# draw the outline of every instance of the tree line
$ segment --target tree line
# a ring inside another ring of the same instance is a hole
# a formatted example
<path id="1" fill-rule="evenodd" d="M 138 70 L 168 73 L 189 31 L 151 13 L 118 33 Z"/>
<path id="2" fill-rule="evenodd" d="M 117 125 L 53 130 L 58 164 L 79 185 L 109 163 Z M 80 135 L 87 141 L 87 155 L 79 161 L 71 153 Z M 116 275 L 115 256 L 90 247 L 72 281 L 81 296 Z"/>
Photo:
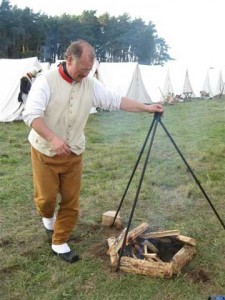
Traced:
<path id="1" fill-rule="evenodd" d="M 137 62 L 141 64 L 162 64 L 172 59 L 168 53 L 169 47 L 163 38 L 159 37 L 156 30 L 155 26 L 151 21 L 147 24 L 140 18 L 132 20 L 127 13 L 117 17 L 111 16 L 107 13 L 103 14 L 97 17 L 95 10 L 85 11 L 79 16 L 66 14 L 59 16 L 49 16 L 40 12 L 36 13 L 30 8 L 21 9 L 16 6 L 12 6 L 9 0 L 2 0 L 0 7 L 0 58 L 24 58 L 37 56 L 40 61 L 53 63 L 58 59 L 64 59 L 64 54 L 66 49 L 71 42 L 78 39 L 82 39 L 88 41 L 95 49 L 99 62 Z"/>

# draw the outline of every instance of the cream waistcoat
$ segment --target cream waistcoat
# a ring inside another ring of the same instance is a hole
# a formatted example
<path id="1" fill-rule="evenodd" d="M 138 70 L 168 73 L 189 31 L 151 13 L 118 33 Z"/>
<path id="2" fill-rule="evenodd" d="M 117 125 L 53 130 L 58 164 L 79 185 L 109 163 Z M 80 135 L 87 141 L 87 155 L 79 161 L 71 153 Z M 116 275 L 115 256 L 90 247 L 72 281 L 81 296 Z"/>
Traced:
<path id="1" fill-rule="evenodd" d="M 85 143 L 84 128 L 88 119 L 92 105 L 93 82 L 91 78 L 86 78 L 78 83 L 72 82 L 71 84 L 62 78 L 58 71 L 52 70 L 45 74 L 50 88 L 51 96 L 47 107 L 44 113 L 43 119 L 50 130 L 63 139 L 70 145 L 72 151 L 78 155 L 85 151 Z M 29 141 L 33 147 L 42 153 L 48 156 L 53 156 L 57 154 L 51 150 L 50 144 L 32 129 L 29 135 Z"/>

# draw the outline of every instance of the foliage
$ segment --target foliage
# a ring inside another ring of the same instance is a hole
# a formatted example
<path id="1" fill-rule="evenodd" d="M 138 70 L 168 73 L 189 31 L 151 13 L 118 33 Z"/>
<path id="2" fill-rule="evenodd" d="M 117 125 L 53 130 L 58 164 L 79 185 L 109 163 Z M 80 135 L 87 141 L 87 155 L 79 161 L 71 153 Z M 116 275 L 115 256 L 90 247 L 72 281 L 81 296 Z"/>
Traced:
<path id="1" fill-rule="evenodd" d="M 42 61 L 55 62 L 56 59 L 63 59 L 65 50 L 72 41 L 79 39 L 84 39 L 91 43 L 96 49 L 97 57 L 99 61 L 117 62 L 138 62 L 144 64 L 163 64 L 172 58 L 168 54 L 169 47 L 164 39 L 157 36 L 157 32 L 155 26 L 152 22 L 145 24 L 142 19 L 131 20 L 130 16 L 126 13 L 117 17 L 112 17 L 107 13 L 97 17 L 95 11 L 85 11 L 79 16 L 63 14 L 62 16 L 58 16 L 50 17 L 44 14 L 38 13 L 34 13 L 33 10 L 27 7 L 23 10 L 15 6 L 12 7 L 9 0 L 2 0 L 0 7 L 0 34 L 2 38 L 0 41 L 0 58 L 20 58 L 36 56 Z"/>
<path id="2" fill-rule="evenodd" d="M 90 116 L 85 132 L 87 140 L 84 162 L 83 182 L 81 192 L 81 210 L 79 222 L 72 235 L 69 244 L 81 254 L 82 260 L 70 266 L 52 255 L 49 242 L 34 206 L 29 144 L 27 140 L 29 129 L 22 122 L 0 123 L 0 257 L 0 300 L 12 300 L 85 299 L 98 300 L 102 299 L 115 300 L 123 298 L 131 300 L 169 300 L 174 299 L 197 300 L 208 299 L 209 296 L 224 294 L 225 286 L 225 267 L 224 256 L 225 246 L 224 230 L 214 213 L 160 125 L 157 129 L 150 156 L 131 226 L 132 228 L 142 222 L 147 222 L 153 230 L 179 230 L 182 234 L 195 238 L 197 242 L 197 253 L 193 260 L 185 267 L 179 275 L 170 279 L 162 279 L 122 273 L 115 273 L 110 270 L 106 239 L 110 236 L 116 236 L 121 232 L 101 227 L 101 214 L 109 210 L 116 210 L 152 121 L 152 115 L 135 113 L 117 112 L 101 112 Z M 165 111 L 162 121 L 172 136 L 214 205 L 221 217 L 225 222 L 224 202 L 225 144 L 225 99 L 220 100 L 197 100 L 165 106 Z M 142 159 L 120 213 L 127 223 L 143 164 Z"/>

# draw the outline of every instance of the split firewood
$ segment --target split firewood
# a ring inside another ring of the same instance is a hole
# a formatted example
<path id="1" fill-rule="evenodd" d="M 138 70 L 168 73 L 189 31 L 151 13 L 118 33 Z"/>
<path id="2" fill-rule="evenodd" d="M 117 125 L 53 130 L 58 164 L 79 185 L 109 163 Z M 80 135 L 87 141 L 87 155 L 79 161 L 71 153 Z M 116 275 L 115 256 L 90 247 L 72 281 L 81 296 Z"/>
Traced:
<path id="1" fill-rule="evenodd" d="M 132 249 L 132 257 L 136 259 L 138 259 L 134 252 L 134 249 Z"/>
<path id="2" fill-rule="evenodd" d="M 116 238 L 115 237 L 111 237 L 107 239 L 109 248 L 115 245 L 116 241 Z"/>
<path id="3" fill-rule="evenodd" d="M 146 257 L 155 258 L 157 257 L 157 254 L 155 253 L 148 253 L 143 255 Z"/>
<path id="4" fill-rule="evenodd" d="M 145 260 L 153 262 L 155 262 L 154 258 L 150 256 L 148 256 L 148 252 L 147 254 L 144 254 Z"/>
<path id="5" fill-rule="evenodd" d="M 157 248 L 156 249 L 155 245 L 153 245 L 150 241 L 146 240 L 144 240 L 144 242 L 142 244 L 147 247 L 148 250 L 154 253 L 158 253 L 159 252 Z"/>
<path id="6" fill-rule="evenodd" d="M 106 252 L 110 255 L 111 265 L 114 266 L 116 265 L 118 259 L 118 255 L 117 252 L 114 251 L 114 247 L 116 239 L 113 237 L 109 238 L 108 238 L 107 242 L 108 240 L 109 249 L 111 249 L 111 253 L 108 249 L 108 252 Z"/>
<path id="7" fill-rule="evenodd" d="M 186 237 L 188 236 L 179 235 L 175 237 L 177 238 L 176 239 L 187 244 L 189 244 L 193 246 L 196 246 L 196 240 L 194 238 Z"/>
<path id="8" fill-rule="evenodd" d="M 136 243 L 135 242 L 134 247 L 139 254 L 140 255 L 142 255 L 143 257 L 144 254 L 140 246 Z"/>
<path id="9" fill-rule="evenodd" d="M 148 252 L 147 244 L 144 244 L 144 254 L 147 254 Z"/>
<path id="10" fill-rule="evenodd" d="M 116 213 L 116 211 L 108 211 L 102 214 L 102 225 L 110 227 L 111 226 L 112 226 Z M 123 224 L 123 220 L 120 215 L 119 212 L 114 223 L 114 227 L 117 229 L 122 229 L 124 227 Z"/>
<path id="11" fill-rule="evenodd" d="M 153 232 L 145 233 L 140 235 L 140 238 L 147 239 L 152 238 L 156 238 L 170 236 L 178 236 L 180 234 L 178 230 L 167 230 L 169 231 Z"/>
<path id="12" fill-rule="evenodd" d="M 145 256 L 145 258 L 144 259 L 151 262 L 155 262 L 155 259 L 151 258 L 152 257 Z"/>
<path id="13" fill-rule="evenodd" d="M 134 240 L 140 235 L 146 231 L 149 227 L 149 225 L 147 223 L 143 223 L 141 224 L 129 232 L 128 237 L 127 236 L 128 244 L 130 240 Z"/>
<path id="14" fill-rule="evenodd" d="M 146 259 L 150 259 L 158 262 L 162 262 L 162 261 L 158 256 L 156 253 L 146 253 L 148 254 L 144 254 L 144 256 Z"/>
<path id="15" fill-rule="evenodd" d="M 111 255 L 115 254 L 114 255 L 118 253 L 119 250 L 122 246 L 124 239 L 126 228 L 125 228 L 118 237 L 119 238 L 115 239 L 113 245 L 111 241 L 111 247 L 109 244 L 108 254 L 113 254 Z"/>
<path id="16" fill-rule="evenodd" d="M 163 262 L 163 260 L 162 260 L 157 256 L 153 259 L 158 262 Z"/>

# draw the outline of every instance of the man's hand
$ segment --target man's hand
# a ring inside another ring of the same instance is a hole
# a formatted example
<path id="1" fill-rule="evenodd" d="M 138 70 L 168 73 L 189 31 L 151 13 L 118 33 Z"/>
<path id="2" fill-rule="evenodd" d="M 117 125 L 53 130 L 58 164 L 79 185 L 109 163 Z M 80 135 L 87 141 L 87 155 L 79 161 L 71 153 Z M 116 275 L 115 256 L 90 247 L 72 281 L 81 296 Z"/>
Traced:
<path id="1" fill-rule="evenodd" d="M 153 104 L 151 105 L 147 105 L 147 111 L 151 113 L 158 112 L 163 113 L 164 110 L 162 105 L 160 104 Z"/>
<path id="2" fill-rule="evenodd" d="M 68 156 L 71 152 L 70 147 L 66 142 L 66 141 L 56 136 L 54 136 L 50 142 L 51 146 L 51 150 L 55 152 L 56 152 L 57 155 L 62 156 Z"/>
<path id="3" fill-rule="evenodd" d="M 43 119 L 41 118 L 37 118 L 33 120 L 32 124 L 31 124 L 33 129 L 42 137 L 47 141 L 50 143 L 50 151 L 54 151 L 57 155 L 63 156 L 67 156 L 68 155 L 71 153 L 70 147 L 64 139 L 60 138 L 53 133 L 46 125 Z"/>

